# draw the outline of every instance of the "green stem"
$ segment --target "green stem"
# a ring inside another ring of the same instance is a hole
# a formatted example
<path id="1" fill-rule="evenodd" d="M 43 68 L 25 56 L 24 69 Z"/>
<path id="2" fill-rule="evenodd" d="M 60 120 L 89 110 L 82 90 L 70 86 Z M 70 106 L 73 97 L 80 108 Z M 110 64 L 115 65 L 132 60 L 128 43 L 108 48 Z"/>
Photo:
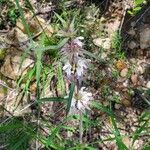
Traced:
<path id="1" fill-rule="evenodd" d="M 83 140 L 82 142 L 83 136 L 83 114 L 81 110 L 80 112 L 80 120 L 79 129 L 80 135 L 79 140 L 82 145 Z"/>

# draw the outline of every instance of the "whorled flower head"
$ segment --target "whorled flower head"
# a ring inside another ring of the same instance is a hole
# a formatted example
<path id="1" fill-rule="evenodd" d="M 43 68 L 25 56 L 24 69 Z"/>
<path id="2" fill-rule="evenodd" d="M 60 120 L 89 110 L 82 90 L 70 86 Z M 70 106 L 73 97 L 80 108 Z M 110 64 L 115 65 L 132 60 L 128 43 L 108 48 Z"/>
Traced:
<path id="1" fill-rule="evenodd" d="M 88 67 L 89 60 L 85 59 L 83 53 L 83 45 L 84 45 L 81 41 L 82 37 L 77 37 L 77 38 L 73 40 L 68 43 L 67 42 L 61 50 L 61 53 L 64 64 L 63 70 L 64 70 L 68 78 L 70 78 L 71 74 L 75 75 L 77 79 L 81 78 L 83 76 L 84 72 Z"/>
<path id="2" fill-rule="evenodd" d="M 78 57 L 79 56 L 83 56 L 83 51 L 82 53 L 83 47 L 84 44 L 81 42 L 82 37 L 77 37 L 77 38 L 65 44 L 61 50 L 61 54 L 64 60 L 64 61 L 69 60 L 69 61 L 71 64 L 76 62 L 76 61 Z"/>
<path id="3" fill-rule="evenodd" d="M 86 109 L 90 110 L 90 106 L 89 108 L 91 101 L 92 99 L 93 101 L 92 93 L 90 92 L 85 91 L 85 87 L 83 87 L 79 90 L 78 94 L 74 94 L 73 98 L 72 99 L 70 110 L 70 114 L 79 114 L 81 112 L 85 112 Z"/>

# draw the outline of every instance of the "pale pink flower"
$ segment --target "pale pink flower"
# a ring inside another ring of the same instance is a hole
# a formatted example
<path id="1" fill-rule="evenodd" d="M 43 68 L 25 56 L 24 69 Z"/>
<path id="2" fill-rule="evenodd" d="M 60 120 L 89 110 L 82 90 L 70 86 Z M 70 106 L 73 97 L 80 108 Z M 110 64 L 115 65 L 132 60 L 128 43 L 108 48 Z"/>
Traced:
<path id="1" fill-rule="evenodd" d="M 78 113 L 82 112 L 84 113 L 86 109 L 90 110 L 90 107 L 89 107 L 91 103 L 91 100 L 93 100 L 93 97 L 91 92 L 86 91 L 86 88 L 84 87 L 82 87 L 76 95 L 75 93 L 72 99 L 70 111 L 70 114 L 80 114 Z"/>
<path id="2" fill-rule="evenodd" d="M 70 61 L 67 61 L 64 66 L 63 69 L 69 78 L 71 75 L 71 71 L 72 67 L 70 63 L 68 62 Z"/>
<path id="3" fill-rule="evenodd" d="M 77 78 L 80 78 L 84 73 L 85 69 L 89 68 L 88 67 L 87 63 L 88 65 L 88 60 L 86 59 L 80 58 L 78 61 L 76 66 L 78 66 L 76 68 Z"/>
<path id="4" fill-rule="evenodd" d="M 77 62 L 78 58 L 78 56 L 83 56 L 83 51 L 82 53 L 83 47 L 83 43 L 80 41 L 81 37 L 77 37 L 76 39 L 72 40 L 64 45 L 62 49 L 61 50 L 62 59 L 65 60 L 63 61 L 69 60 L 70 64 L 75 63 Z"/>
<path id="5" fill-rule="evenodd" d="M 64 66 L 63 69 L 65 72 L 68 78 L 69 76 L 70 78 L 71 72 L 73 76 L 74 74 L 78 80 L 80 78 L 83 76 L 84 72 L 88 67 L 88 62 L 89 62 L 88 60 L 84 58 L 83 51 L 83 45 L 84 45 L 82 41 L 81 40 L 85 38 L 82 37 L 78 37 L 65 44 L 61 50 L 62 60 L 64 62 Z"/>

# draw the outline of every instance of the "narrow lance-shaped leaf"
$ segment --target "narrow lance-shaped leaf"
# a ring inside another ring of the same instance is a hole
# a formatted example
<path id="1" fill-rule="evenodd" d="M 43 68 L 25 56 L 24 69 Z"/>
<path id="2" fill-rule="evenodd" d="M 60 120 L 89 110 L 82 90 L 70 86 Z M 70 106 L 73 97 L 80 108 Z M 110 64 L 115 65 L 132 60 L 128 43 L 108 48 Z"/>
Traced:
<path id="1" fill-rule="evenodd" d="M 107 113 L 109 116 L 115 117 L 115 114 L 110 110 L 104 106 L 99 103 L 95 102 L 94 103 L 93 101 L 92 106 L 102 111 L 103 112 Z"/>
<path id="2" fill-rule="evenodd" d="M 114 117 L 110 116 L 114 130 L 112 130 L 115 136 L 116 143 L 118 147 L 119 150 L 129 150 L 126 146 L 122 141 L 122 140 L 119 130 L 118 130 L 116 122 Z"/>
<path id="3" fill-rule="evenodd" d="M 74 82 L 73 84 L 72 82 L 70 86 L 70 91 L 68 99 L 67 107 L 66 114 L 68 114 L 70 110 L 72 100 L 74 92 L 75 86 Z"/>
<path id="4" fill-rule="evenodd" d="M 60 62 L 58 66 L 58 72 L 57 70 L 58 74 L 58 83 L 57 86 L 59 91 L 60 89 L 61 94 L 63 94 L 64 96 L 65 92 L 65 85 L 63 75 L 62 69 L 62 65 Z"/>
<path id="5" fill-rule="evenodd" d="M 32 12 L 34 17 L 37 21 L 44 34 L 47 38 L 48 40 L 48 38 L 43 27 L 37 17 L 35 11 L 34 13 L 34 9 L 32 5 L 29 0 L 26 0 L 27 3 L 29 7 Z"/>
<path id="6" fill-rule="evenodd" d="M 145 1 L 143 0 L 135 0 L 135 5 L 139 5 L 143 3 Z"/>
<path id="7" fill-rule="evenodd" d="M 62 102 L 67 100 L 67 99 L 60 97 L 49 97 L 47 98 L 42 98 L 38 100 L 39 104 L 41 102 Z"/>
<path id="8" fill-rule="evenodd" d="M 25 85 L 25 88 L 23 90 L 23 96 L 26 92 L 26 90 L 27 92 L 30 84 L 30 83 L 34 77 L 35 73 L 35 67 L 29 72 L 28 77 L 28 79 Z"/>
<path id="9" fill-rule="evenodd" d="M 94 102 L 92 103 L 93 107 L 94 107 L 101 110 L 102 111 L 106 113 L 110 116 L 112 123 L 114 129 L 113 132 L 114 133 L 116 142 L 118 146 L 119 150 L 128 150 L 128 149 L 122 141 L 121 136 L 116 124 L 115 120 L 115 116 L 113 112 L 109 109 L 105 107 L 98 103 Z"/>
<path id="10" fill-rule="evenodd" d="M 40 49 L 42 51 L 46 51 L 52 49 L 50 50 L 60 49 L 63 45 L 64 47 L 64 44 L 68 42 L 69 38 L 65 38 L 59 43 L 57 44 L 59 45 L 53 45 L 45 47 L 41 46 L 43 47 L 39 47 L 35 49 L 38 50 Z"/>
<path id="11" fill-rule="evenodd" d="M 20 13 L 23 24 L 23 26 L 24 26 L 27 33 L 30 38 L 31 38 L 31 33 L 29 29 L 29 27 L 24 16 L 23 10 L 20 5 L 19 2 L 19 0 L 15 0 L 15 1 Z M 31 41 L 32 43 L 32 38 Z"/>
<path id="12" fill-rule="evenodd" d="M 22 92 L 23 94 L 24 95 L 28 89 L 29 85 L 32 80 L 35 73 L 35 65 L 31 70 L 24 75 L 22 76 L 21 77 L 18 82 L 17 85 L 17 90 L 18 90 L 20 85 L 23 81 L 24 79 L 28 79 Z"/>
<path id="13" fill-rule="evenodd" d="M 67 26 L 67 24 L 65 20 L 59 15 L 55 12 L 56 17 L 60 20 L 64 28 L 68 27 Z"/>
<path id="14" fill-rule="evenodd" d="M 140 134 L 144 131 L 150 122 L 150 112 L 149 108 L 146 112 L 145 110 L 145 113 L 141 116 L 139 121 L 142 122 L 143 121 L 142 125 L 138 128 L 136 130 L 134 134 L 133 135 L 133 140 L 132 145 L 133 145 L 135 141 L 139 138 Z"/>

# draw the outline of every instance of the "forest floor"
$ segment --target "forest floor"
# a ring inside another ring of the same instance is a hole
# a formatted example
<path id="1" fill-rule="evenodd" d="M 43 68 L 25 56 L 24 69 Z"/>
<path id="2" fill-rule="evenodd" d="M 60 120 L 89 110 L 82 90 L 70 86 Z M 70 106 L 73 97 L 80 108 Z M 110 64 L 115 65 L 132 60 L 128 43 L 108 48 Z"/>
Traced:
<path id="1" fill-rule="evenodd" d="M 48 149 L 53 150 L 119 150 L 150 150 L 150 1 L 114 0 L 93 1 L 83 0 L 47 0 L 43 1 L 31 0 L 20 1 L 16 0 L 0 0 L 0 9 L 1 13 L 0 18 L 0 150 L 22 150 L 33 149 L 44 150 Z"/>

